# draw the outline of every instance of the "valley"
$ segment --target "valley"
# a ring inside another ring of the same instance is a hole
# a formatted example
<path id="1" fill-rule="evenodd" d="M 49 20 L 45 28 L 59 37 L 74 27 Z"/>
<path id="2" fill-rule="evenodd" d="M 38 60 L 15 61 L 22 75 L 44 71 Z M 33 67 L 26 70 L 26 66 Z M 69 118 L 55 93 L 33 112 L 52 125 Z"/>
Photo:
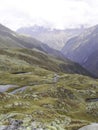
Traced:
<path id="1" fill-rule="evenodd" d="M 17 30 L 17 31 L 19 34 L 23 34 L 29 36 L 31 36 L 39 40 L 49 46 L 55 49 L 60 50 L 61 50 L 64 45 L 65 45 L 67 41 L 73 37 L 77 36 L 82 33 L 85 29 L 84 28 L 80 28 L 66 29 L 61 29 L 63 30 L 52 28 L 54 29 L 52 29 L 48 27 L 33 25 L 35 26 L 27 27 L 22 27 Z"/>
<path id="2" fill-rule="evenodd" d="M 56 50 L 43 43 L 39 41 L 34 38 L 18 34 L 18 33 L 14 32 L 0 24 L 0 130 L 78 130 L 80 128 L 95 122 L 98 122 L 98 101 L 92 100 L 98 98 L 98 80 L 95 75 L 94 75 L 79 64 L 70 60 L 64 56 L 61 51 Z"/>

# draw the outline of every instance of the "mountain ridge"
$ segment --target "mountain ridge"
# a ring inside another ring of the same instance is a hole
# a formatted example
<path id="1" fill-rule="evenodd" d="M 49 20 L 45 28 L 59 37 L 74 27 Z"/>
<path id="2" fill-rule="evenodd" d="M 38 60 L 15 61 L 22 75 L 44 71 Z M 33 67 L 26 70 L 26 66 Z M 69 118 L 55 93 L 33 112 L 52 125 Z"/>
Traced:
<path id="1" fill-rule="evenodd" d="M 80 28 L 70 29 L 63 29 L 65 30 L 55 29 L 56 28 L 52 29 L 47 27 L 41 26 L 40 26 L 34 25 L 36 26 L 26 27 L 22 27 L 15 32 L 17 32 L 21 34 L 23 34 L 31 36 L 43 42 L 49 46 L 55 49 L 60 50 L 61 50 L 61 49 L 67 41 L 71 38 L 80 34 L 84 29 Z"/>
<path id="2" fill-rule="evenodd" d="M 2 25 L 0 25 L 1 29 L 0 27 L 0 48 L 8 48 L 6 47 L 15 48 L 27 48 L 31 49 L 35 48 L 41 51 L 45 51 L 43 52 L 48 53 L 55 56 L 62 57 L 64 58 L 64 55 L 60 52 L 57 50 L 51 48 L 42 42 L 41 43 L 38 39 L 37 41 L 36 39 L 29 36 L 24 36 L 17 33 L 9 29 Z"/>
<path id="3" fill-rule="evenodd" d="M 94 74 L 95 70 L 93 73 L 93 67 L 95 66 L 90 67 L 90 68 L 85 65 L 86 64 L 87 64 L 86 62 L 89 57 L 90 56 L 96 51 L 97 53 L 98 43 L 98 25 L 95 26 L 87 29 L 84 32 L 78 36 L 71 39 L 66 43 L 62 50 L 62 52 L 65 56 L 73 61 L 74 61 L 80 64 L 86 68 L 88 70 Z M 97 57 L 93 58 L 96 60 Z M 92 58 L 91 61 L 93 60 L 94 61 Z M 97 75 L 98 77 L 98 72 Z M 95 67 L 96 69 L 96 66 Z"/>

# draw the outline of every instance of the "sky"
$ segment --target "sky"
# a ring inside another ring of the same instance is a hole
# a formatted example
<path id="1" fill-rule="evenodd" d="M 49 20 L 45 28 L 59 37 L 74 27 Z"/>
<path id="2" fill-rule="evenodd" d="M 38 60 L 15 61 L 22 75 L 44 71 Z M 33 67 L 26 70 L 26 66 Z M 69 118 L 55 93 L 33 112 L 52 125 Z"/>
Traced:
<path id="1" fill-rule="evenodd" d="M 83 25 L 86 26 L 92 26 L 98 24 L 98 0 L 0 0 L 0 23 L 8 27 L 13 30 L 16 30 L 21 27 L 28 26 L 32 26 L 36 24 L 36 25 L 47 26 L 52 28 L 56 28 L 61 29 L 68 28 L 79 27 Z"/>

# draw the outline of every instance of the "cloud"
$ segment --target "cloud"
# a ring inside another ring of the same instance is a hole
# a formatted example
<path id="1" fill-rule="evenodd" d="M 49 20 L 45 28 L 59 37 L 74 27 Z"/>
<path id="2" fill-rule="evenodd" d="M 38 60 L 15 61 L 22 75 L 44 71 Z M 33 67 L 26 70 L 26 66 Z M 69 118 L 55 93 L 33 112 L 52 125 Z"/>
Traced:
<path id="1" fill-rule="evenodd" d="M 48 25 L 48 27 L 50 23 L 50 26 L 58 28 L 65 28 L 72 27 L 76 26 L 76 27 L 83 24 L 88 25 L 92 25 L 97 24 L 98 18 L 98 1 L 96 0 L 0 0 L 0 22 L 4 24 L 14 30 L 22 26 L 27 26 L 36 24 L 43 25 Z"/>

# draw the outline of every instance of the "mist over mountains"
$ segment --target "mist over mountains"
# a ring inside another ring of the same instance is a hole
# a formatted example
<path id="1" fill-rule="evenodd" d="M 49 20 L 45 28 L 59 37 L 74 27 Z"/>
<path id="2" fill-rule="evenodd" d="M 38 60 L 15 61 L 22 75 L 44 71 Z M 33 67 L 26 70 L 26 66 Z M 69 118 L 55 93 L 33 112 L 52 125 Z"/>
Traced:
<path id="1" fill-rule="evenodd" d="M 52 29 L 48 27 L 40 26 L 34 25 L 36 26 L 27 27 L 23 27 L 18 29 L 17 31 L 18 33 L 28 35 L 33 37 L 43 42 L 49 46 L 55 49 L 59 50 L 63 49 L 62 48 L 69 39 L 73 37 L 78 35 L 83 32 L 84 28 L 80 27 L 82 28 L 65 29 L 60 30 L 62 29 L 58 29 L 52 28 Z"/>

